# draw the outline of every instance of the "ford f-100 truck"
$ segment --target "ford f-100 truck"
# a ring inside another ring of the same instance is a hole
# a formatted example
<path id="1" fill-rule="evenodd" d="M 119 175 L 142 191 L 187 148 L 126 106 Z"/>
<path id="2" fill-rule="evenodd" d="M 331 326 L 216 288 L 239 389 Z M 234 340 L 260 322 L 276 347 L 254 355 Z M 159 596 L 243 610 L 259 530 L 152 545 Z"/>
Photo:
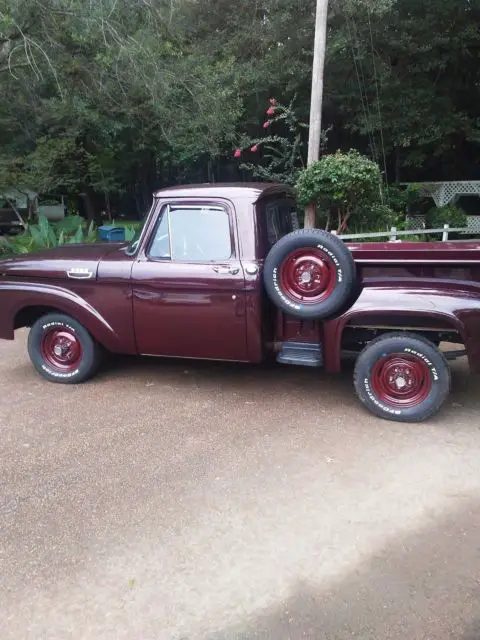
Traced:
<path id="1" fill-rule="evenodd" d="M 16 328 L 29 327 L 28 350 L 33 365 L 49 382 L 80 383 L 94 376 L 105 352 L 256 363 L 272 357 L 285 364 L 321 367 L 331 374 L 340 372 L 344 355 L 355 356 L 354 387 L 361 402 L 378 417 L 406 422 L 425 420 L 438 410 L 450 391 L 450 372 L 447 357 L 440 349 L 441 342 L 456 342 L 468 359 L 472 371 L 480 370 L 480 244 L 472 242 L 382 243 L 345 244 L 339 237 L 322 230 L 299 229 L 293 189 L 278 184 L 240 183 L 167 188 L 156 193 L 140 234 L 132 243 L 104 243 L 64 246 L 39 253 L 19 256 L 0 262 L 0 338 L 13 340 Z M 319 381 L 318 398 L 321 403 L 322 388 Z"/>

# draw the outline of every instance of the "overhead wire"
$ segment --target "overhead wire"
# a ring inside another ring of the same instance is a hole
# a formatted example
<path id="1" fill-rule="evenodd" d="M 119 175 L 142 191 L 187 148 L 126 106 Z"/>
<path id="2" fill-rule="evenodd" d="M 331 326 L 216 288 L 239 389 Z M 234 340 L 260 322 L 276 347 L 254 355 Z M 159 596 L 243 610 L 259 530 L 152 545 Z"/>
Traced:
<path id="1" fill-rule="evenodd" d="M 363 114 L 365 121 L 365 125 L 371 151 L 374 160 L 378 162 L 378 154 L 371 122 L 371 116 L 366 89 L 364 96 L 365 77 L 363 73 L 363 67 L 360 68 L 361 63 L 359 46 L 357 37 L 354 38 L 353 31 L 349 15 L 345 12 L 345 17 L 351 45 L 353 62 L 357 80 Z M 363 79 L 363 86 L 362 83 L 362 77 Z"/>
<path id="2" fill-rule="evenodd" d="M 368 9 L 368 21 L 370 34 L 370 38 L 373 68 L 376 93 L 378 115 L 380 135 L 381 151 L 382 150 L 384 175 L 387 193 L 387 200 L 389 200 L 389 192 L 388 183 L 387 166 L 385 146 L 384 137 L 382 117 L 380 99 L 380 95 L 378 77 L 375 56 L 370 9 Z M 382 201 L 383 199 L 383 189 L 382 191 Z"/>

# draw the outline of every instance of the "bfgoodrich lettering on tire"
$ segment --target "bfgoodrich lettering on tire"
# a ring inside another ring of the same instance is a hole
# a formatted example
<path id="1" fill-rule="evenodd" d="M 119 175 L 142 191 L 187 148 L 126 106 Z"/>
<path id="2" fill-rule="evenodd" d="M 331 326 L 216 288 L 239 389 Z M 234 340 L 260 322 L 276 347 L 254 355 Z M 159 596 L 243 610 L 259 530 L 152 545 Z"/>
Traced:
<path id="1" fill-rule="evenodd" d="M 84 382 L 96 373 L 100 364 L 100 351 L 99 347 L 90 334 L 81 324 L 71 317 L 61 314 L 49 314 L 36 321 L 30 331 L 28 341 L 28 350 L 30 358 L 34 366 L 41 376 L 52 382 L 68 384 L 72 384 Z"/>
<path id="2" fill-rule="evenodd" d="M 287 234 L 272 247 L 265 261 L 263 277 L 267 293 L 274 304 L 285 312 L 292 316 L 304 319 L 324 319 L 332 316 L 345 306 L 346 301 L 351 299 L 356 285 L 356 273 L 354 260 L 349 250 L 340 239 L 329 233 L 318 229 L 304 229 Z"/>
<path id="3" fill-rule="evenodd" d="M 362 352 L 356 362 L 354 377 L 354 385 L 359 398 L 371 412 L 385 419 L 407 422 L 420 422 L 434 415 L 440 408 L 449 394 L 451 382 L 450 370 L 444 355 L 427 338 L 409 333 L 391 333 L 380 337 L 369 344 Z"/>

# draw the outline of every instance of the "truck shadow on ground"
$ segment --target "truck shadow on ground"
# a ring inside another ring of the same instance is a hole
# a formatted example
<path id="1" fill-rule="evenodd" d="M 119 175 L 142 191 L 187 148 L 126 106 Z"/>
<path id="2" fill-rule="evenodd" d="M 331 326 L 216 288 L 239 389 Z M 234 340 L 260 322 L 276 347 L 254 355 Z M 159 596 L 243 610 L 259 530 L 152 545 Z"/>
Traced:
<path id="1" fill-rule="evenodd" d="M 206 640 L 252 640 L 257 639 L 293 640 L 304 638 L 315 640 L 341 640 L 353 637 L 360 640 L 392 639 L 397 640 L 480 640 L 480 578 L 478 570 L 480 563 L 479 539 L 480 531 L 480 502 L 465 495 L 456 499 L 462 506 L 442 518 L 435 519 L 425 514 L 430 523 L 418 532 L 399 538 L 376 552 L 369 560 L 325 589 L 308 583 L 298 583 L 291 596 L 275 608 L 258 614 L 234 627 L 201 636 Z"/>
<path id="2" fill-rule="evenodd" d="M 137 357 L 114 356 L 105 363 L 100 374 L 102 381 L 106 382 L 110 379 L 127 378 L 138 380 L 154 380 L 161 384 L 163 380 L 172 381 L 183 390 L 187 390 L 193 381 L 199 390 L 207 390 L 215 387 L 233 395 L 246 395 L 259 392 L 266 396 L 275 394 L 284 399 L 290 396 L 294 402 L 301 397 L 304 403 L 317 405 L 321 403 L 330 404 L 337 403 L 350 408 L 359 406 L 353 386 L 353 376 L 354 362 L 350 359 L 343 362 L 341 374 L 329 374 L 320 369 L 280 365 L 273 361 L 258 365 L 209 361 Z M 476 416 L 480 408 L 480 376 L 470 374 L 466 357 L 450 363 L 452 371 L 452 392 L 440 414 L 450 426 L 461 408 L 463 415 L 471 413 L 474 426 L 478 423 Z M 366 413 L 362 406 L 361 411 Z"/>

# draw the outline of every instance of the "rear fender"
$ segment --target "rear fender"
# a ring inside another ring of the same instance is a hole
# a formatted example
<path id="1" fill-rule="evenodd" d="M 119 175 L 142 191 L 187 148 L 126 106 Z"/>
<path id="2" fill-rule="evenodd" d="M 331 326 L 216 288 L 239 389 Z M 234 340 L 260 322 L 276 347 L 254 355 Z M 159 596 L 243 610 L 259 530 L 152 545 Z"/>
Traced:
<path id="1" fill-rule="evenodd" d="M 120 337 L 110 324 L 95 308 L 79 295 L 72 291 L 58 286 L 41 283 L 9 282 L 1 282 L 0 287 L 0 298 L 1 302 L 0 317 L 0 338 L 12 340 L 14 338 L 15 320 L 19 313 L 29 307 L 45 307 L 71 316 L 81 323 L 101 345 L 113 352 L 126 352 L 125 344 L 121 342 Z"/>
<path id="2" fill-rule="evenodd" d="M 419 330 L 423 327 L 429 327 L 435 321 L 452 331 L 458 332 L 467 352 L 471 372 L 480 372 L 480 296 L 477 292 L 455 290 L 441 291 L 421 288 L 404 290 L 384 287 L 370 287 L 364 289 L 356 303 L 341 316 L 324 323 L 325 367 L 328 372 L 339 372 L 341 368 L 341 353 L 342 335 L 346 326 L 369 316 L 381 317 L 381 325 L 386 327 L 395 326 L 395 316 L 414 318 Z"/>

